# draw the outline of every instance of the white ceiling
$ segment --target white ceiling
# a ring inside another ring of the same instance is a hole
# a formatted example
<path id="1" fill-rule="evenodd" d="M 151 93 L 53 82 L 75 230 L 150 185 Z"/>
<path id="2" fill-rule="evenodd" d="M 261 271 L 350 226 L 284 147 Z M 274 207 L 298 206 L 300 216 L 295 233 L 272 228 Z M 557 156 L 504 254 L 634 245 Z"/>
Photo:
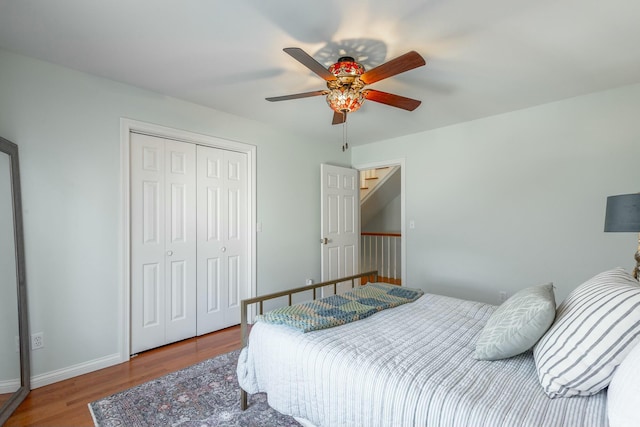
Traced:
<path id="1" fill-rule="evenodd" d="M 331 126 L 332 113 L 322 96 L 272 103 L 263 98 L 326 88 L 325 82 L 281 50 L 286 47 L 300 47 L 327 66 L 343 53 L 362 59 L 367 69 L 414 49 L 426 59 L 427 65 L 374 84 L 370 87 L 424 101 L 414 113 L 367 101 L 360 110 L 349 116 L 349 143 L 356 145 L 427 130 L 601 90 L 640 82 L 640 0 L 372 0 L 368 1 L 238 0 L 0 0 L 0 47 L 244 117 L 290 129 L 317 139 L 342 141 L 342 126 Z"/>

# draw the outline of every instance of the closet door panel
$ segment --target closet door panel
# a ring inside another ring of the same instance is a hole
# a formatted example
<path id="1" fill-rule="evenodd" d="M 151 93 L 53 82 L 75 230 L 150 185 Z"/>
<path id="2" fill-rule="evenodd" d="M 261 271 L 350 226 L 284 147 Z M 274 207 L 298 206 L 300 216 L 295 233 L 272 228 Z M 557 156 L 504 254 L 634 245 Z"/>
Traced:
<path id="1" fill-rule="evenodd" d="M 227 151 L 224 156 L 223 169 L 227 199 L 225 209 L 227 220 L 224 234 L 226 251 L 226 285 L 227 289 L 226 298 L 222 303 L 226 306 L 223 323 L 227 326 L 238 324 L 240 317 L 240 301 L 248 297 L 247 250 L 247 202 L 247 154 Z"/>
<path id="2" fill-rule="evenodd" d="M 165 286 L 166 298 L 166 343 L 173 342 L 194 336 L 196 331 L 197 314 L 196 309 L 196 282 L 197 278 L 196 245 L 196 145 L 165 140 L 166 178 L 165 186 L 166 196 L 166 218 L 165 225 L 167 238 L 165 242 L 166 269 L 165 276 L 169 283 Z"/>
<path id="3" fill-rule="evenodd" d="M 227 297 L 227 292 L 224 284 L 226 280 L 226 270 L 224 263 L 225 248 L 223 235 L 225 200 L 223 190 L 222 165 L 224 151 L 210 147 L 198 146 L 197 151 L 198 206 L 197 211 L 199 228 L 206 231 L 198 233 L 197 244 L 198 274 L 197 286 L 198 294 L 197 304 L 198 308 L 197 335 L 201 335 L 225 327 L 221 321 L 225 301 Z"/>
<path id="4" fill-rule="evenodd" d="M 207 233 L 198 233 L 198 335 L 231 326 L 239 323 L 240 315 L 239 304 L 241 299 L 246 298 L 248 293 L 247 262 L 247 187 L 246 154 L 233 152 L 209 147 L 198 146 L 197 158 L 198 166 L 198 226 L 206 227 Z M 215 272 L 211 271 L 215 265 Z"/>
<path id="5" fill-rule="evenodd" d="M 164 202 L 165 198 L 164 153 L 164 141 L 160 139 L 138 134 L 131 134 L 131 251 L 132 255 L 131 266 L 131 330 L 132 354 L 165 344 L 165 280 L 164 276 L 165 264 L 165 252 L 164 248 L 165 232 L 164 224 L 165 218 Z"/>

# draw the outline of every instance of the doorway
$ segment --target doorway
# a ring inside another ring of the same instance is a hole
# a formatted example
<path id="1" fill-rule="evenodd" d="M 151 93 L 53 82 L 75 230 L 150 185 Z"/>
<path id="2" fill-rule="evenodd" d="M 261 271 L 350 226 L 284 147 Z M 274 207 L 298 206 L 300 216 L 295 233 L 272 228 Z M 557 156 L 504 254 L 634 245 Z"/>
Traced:
<path id="1" fill-rule="evenodd" d="M 406 282 L 406 260 L 405 253 L 406 241 L 405 234 L 404 159 L 392 161 L 365 164 L 356 166 L 360 175 L 360 271 L 377 270 L 379 281 L 399 285 Z"/>

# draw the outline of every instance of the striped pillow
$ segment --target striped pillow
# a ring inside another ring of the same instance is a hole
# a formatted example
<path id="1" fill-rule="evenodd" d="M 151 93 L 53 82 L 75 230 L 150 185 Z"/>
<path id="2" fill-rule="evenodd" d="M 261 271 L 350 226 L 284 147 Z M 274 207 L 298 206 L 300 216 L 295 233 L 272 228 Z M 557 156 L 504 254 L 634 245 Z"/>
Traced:
<path id="1" fill-rule="evenodd" d="M 615 369 L 640 338 L 640 287 L 638 281 L 623 269 L 618 268 L 597 275 L 576 288 L 558 308 L 555 322 L 534 348 L 534 358 L 540 383 L 549 397 L 585 396 L 594 394 L 608 386 Z"/>

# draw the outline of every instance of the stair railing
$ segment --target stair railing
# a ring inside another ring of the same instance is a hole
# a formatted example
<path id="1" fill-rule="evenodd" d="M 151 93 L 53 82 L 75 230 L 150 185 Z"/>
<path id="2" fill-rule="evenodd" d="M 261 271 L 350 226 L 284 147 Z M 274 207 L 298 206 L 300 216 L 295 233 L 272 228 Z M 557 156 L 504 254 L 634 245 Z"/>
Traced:
<path id="1" fill-rule="evenodd" d="M 378 280 L 382 282 L 391 283 L 400 285 L 402 281 L 401 274 L 401 234 L 397 233 L 361 232 L 361 251 L 360 260 L 361 270 L 365 271 L 374 270 L 378 270 Z"/>

